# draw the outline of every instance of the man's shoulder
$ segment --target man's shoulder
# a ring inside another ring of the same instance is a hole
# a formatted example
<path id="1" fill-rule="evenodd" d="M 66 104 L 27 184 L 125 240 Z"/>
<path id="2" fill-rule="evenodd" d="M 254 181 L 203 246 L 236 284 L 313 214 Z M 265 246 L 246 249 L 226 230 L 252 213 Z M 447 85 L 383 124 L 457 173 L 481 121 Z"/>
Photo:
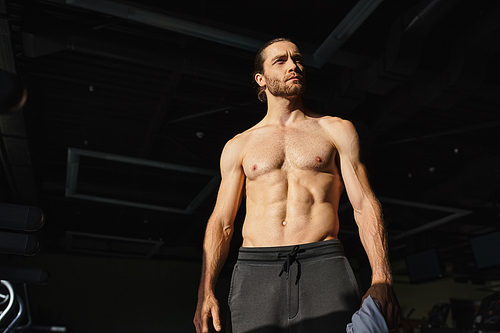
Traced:
<path id="1" fill-rule="evenodd" d="M 352 148 L 353 144 L 358 142 L 358 137 L 356 129 L 352 122 L 348 120 L 338 117 L 326 116 L 320 120 L 321 126 L 335 147 L 340 152 L 348 150 Z"/>
<path id="2" fill-rule="evenodd" d="M 247 143 L 253 132 L 252 128 L 249 129 L 243 132 L 237 134 L 225 143 L 224 151 L 243 151 L 243 150 Z"/>
<path id="3" fill-rule="evenodd" d="M 351 121 L 339 117 L 333 116 L 322 116 L 316 119 L 318 120 L 318 121 L 321 126 L 328 130 L 338 130 L 343 132 L 346 131 L 351 131 L 355 128 Z"/>
<path id="4" fill-rule="evenodd" d="M 265 128 L 266 126 L 261 122 L 260 122 L 249 128 L 244 131 L 237 134 L 231 139 L 227 142 L 229 143 L 230 142 L 236 144 L 242 144 L 247 141 L 258 132 Z"/>
<path id="5" fill-rule="evenodd" d="M 245 143 L 249 138 L 252 134 L 253 130 L 252 131 L 253 127 L 237 134 L 230 139 L 226 144 L 227 145 L 241 145 Z"/>
<path id="6" fill-rule="evenodd" d="M 241 164 L 249 149 L 249 143 L 257 130 L 260 128 L 255 126 L 249 129 L 237 134 L 225 143 L 221 156 L 221 161 L 232 161 L 231 163 Z"/>
<path id="7" fill-rule="evenodd" d="M 242 159 L 242 152 L 245 145 L 242 139 L 241 133 L 236 135 L 232 138 L 226 142 L 222 151 L 221 156 L 221 166 L 226 165 L 233 165 L 240 164 Z"/>

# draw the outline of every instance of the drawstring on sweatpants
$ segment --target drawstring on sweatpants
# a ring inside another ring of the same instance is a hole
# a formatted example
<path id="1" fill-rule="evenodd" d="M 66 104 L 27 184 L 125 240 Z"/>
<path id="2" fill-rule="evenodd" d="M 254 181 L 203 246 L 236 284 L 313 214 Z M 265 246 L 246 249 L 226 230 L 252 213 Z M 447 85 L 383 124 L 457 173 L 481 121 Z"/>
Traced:
<path id="1" fill-rule="evenodd" d="M 295 245 L 290 252 L 285 255 L 280 253 L 278 254 L 278 258 L 285 258 L 286 256 L 286 259 L 282 266 L 281 273 L 280 271 L 279 277 L 281 277 L 284 271 L 285 272 L 287 273 L 287 278 L 288 280 L 290 267 L 295 261 L 297 264 L 297 275 L 295 284 L 298 284 L 298 282 L 300 278 L 301 271 L 301 267 L 300 263 L 297 259 L 296 257 L 298 253 L 301 253 L 306 251 L 301 249 L 300 249 L 299 245 Z"/>

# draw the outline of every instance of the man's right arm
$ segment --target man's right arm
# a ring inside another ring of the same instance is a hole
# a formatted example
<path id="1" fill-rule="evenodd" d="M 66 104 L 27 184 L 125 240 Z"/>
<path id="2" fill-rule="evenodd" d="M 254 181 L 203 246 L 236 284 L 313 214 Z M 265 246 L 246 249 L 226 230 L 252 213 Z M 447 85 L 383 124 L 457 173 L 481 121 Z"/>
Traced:
<path id="1" fill-rule="evenodd" d="M 244 174 L 241 161 L 241 141 L 235 138 L 229 141 L 224 148 L 221 157 L 221 174 L 222 178 L 215 207 L 213 212 L 207 224 L 203 248 L 203 258 L 201 279 L 198 294 L 198 301 L 195 316 L 193 321 L 196 327 L 197 333 L 208 333 L 208 327 L 211 316 L 215 330 L 220 331 L 221 327 L 219 316 L 219 307 L 218 302 L 215 297 L 214 291 L 218 276 L 226 260 L 229 250 L 230 242 L 234 229 L 234 220 L 241 202 L 244 179 Z"/>

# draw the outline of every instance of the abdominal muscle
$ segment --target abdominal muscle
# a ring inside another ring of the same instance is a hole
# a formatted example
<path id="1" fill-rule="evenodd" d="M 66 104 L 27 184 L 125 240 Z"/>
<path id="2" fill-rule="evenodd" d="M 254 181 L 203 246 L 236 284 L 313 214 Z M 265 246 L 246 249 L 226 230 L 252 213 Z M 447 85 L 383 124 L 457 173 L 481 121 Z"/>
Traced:
<path id="1" fill-rule="evenodd" d="M 283 246 L 308 243 L 337 238 L 339 228 L 338 215 L 337 216 L 339 198 L 342 191 L 342 182 L 338 177 L 332 174 L 313 171 L 295 170 L 276 170 L 268 174 L 263 175 L 254 180 L 247 180 L 246 188 L 247 204 L 247 211 L 243 228 L 243 247 Z"/>

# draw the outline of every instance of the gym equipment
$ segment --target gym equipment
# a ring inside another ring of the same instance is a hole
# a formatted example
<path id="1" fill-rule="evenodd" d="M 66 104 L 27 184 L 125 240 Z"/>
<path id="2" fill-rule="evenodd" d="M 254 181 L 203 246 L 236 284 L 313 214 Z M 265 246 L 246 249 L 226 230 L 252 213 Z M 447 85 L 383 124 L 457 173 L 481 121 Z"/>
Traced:
<path id="1" fill-rule="evenodd" d="M 39 327 L 33 326 L 28 304 L 28 299 L 27 284 L 36 284 L 41 285 L 47 283 L 49 279 L 49 274 L 46 270 L 30 268 L 0 266 L 0 332 L 5 333 L 39 330 L 57 332 L 66 332 L 66 327 Z M 44 213 L 37 207 L 0 203 L 0 229 L 5 229 L 5 231 L 0 231 L 0 253 L 17 255 L 30 256 L 37 254 L 40 249 L 40 243 L 37 236 L 33 233 L 40 229 L 44 225 L 45 219 Z M 22 293 L 17 293 L 12 283 L 21 283 L 24 289 Z M 26 322 L 21 326 L 22 321 Z"/>

